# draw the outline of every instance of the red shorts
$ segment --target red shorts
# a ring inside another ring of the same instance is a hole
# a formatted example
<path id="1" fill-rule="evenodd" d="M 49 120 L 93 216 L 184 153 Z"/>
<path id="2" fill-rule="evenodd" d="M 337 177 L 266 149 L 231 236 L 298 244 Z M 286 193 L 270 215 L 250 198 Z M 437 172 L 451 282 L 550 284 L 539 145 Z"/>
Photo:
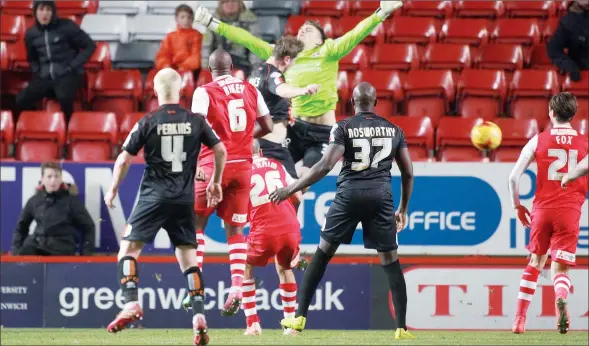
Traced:
<path id="1" fill-rule="evenodd" d="M 287 270 L 298 265 L 299 251 L 301 236 L 298 230 L 295 232 L 286 233 L 272 237 L 260 238 L 248 236 L 247 241 L 248 246 L 247 251 L 247 264 L 260 267 L 266 266 L 270 258 L 275 257 L 279 265 Z"/>
<path id="2" fill-rule="evenodd" d="M 562 209 L 535 209 L 531 215 L 531 223 L 530 242 L 527 249 L 532 253 L 538 255 L 545 255 L 550 248 L 552 261 L 570 265 L 575 265 L 575 260 L 580 228 L 579 224 L 580 220 L 581 212 L 578 210 L 564 208 Z"/>
<path id="3" fill-rule="evenodd" d="M 217 215 L 226 223 L 235 226 L 243 226 L 247 223 L 247 219 L 249 204 L 249 194 L 251 182 L 251 162 L 235 162 L 226 164 L 222 179 L 223 200 L 216 206 Z M 200 165 L 208 180 L 204 182 L 197 181 L 195 184 L 195 202 L 194 209 L 197 214 L 203 216 L 210 216 L 216 209 L 207 207 L 206 189 L 210 179 L 214 172 L 214 164 Z"/>

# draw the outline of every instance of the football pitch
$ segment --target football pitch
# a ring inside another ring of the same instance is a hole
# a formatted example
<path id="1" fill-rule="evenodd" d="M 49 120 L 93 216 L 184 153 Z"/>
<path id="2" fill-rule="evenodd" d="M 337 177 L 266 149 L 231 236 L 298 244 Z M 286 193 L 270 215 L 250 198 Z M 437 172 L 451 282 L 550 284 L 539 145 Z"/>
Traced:
<path id="1" fill-rule="evenodd" d="M 521 335 L 515 335 L 507 331 L 501 332 L 475 331 L 462 332 L 442 331 L 418 331 L 412 332 L 417 339 L 406 341 L 394 341 L 392 331 L 350 331 L 328 330 L 309 330 L 297 336 L 283 336 L 281 330 L 273 329 L 264 330 L 262 336 L 248 337 L 242 335 L 243 330 L 239 329 L 210 329 L 211 345 L 398 345 L 418 345 L 422 344 L 437 345 L 589 345 L 588 332 L 570 332 L 565 335 L 561 335 L 556 332 L 531 332 Z M 1 334 L 1 345 L 168 345 L 192 345 L 192 332 L 188 329 L 131 329 L 115 335 L 108 334 L 104 329 L 19 329 L 3 328 Z"/>

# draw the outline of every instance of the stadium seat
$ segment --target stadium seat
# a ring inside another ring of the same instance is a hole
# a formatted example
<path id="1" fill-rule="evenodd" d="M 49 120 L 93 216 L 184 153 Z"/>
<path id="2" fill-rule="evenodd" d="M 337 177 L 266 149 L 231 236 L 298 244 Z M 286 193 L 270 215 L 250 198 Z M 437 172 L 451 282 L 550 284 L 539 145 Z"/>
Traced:
<path id="1" fill-rule="evenodd" d="M 270 0 L 254 0 L 251 9 L 257 15 L 274 16 L 278 16 L 287 17 L 291 15 L 299 12 L 300 8 L 300 0 L 286 0 L 282 1 Z"/>
<path id="2" fill-rule="evenodd" d="M 30 67 L 27 57 L 26 47 L 23 40 L 7 45 L 8 56 L 9 62 L 9 69 L 15 71 L 29 71 Z"/>
<path id="3" fill-rule="evenodd" d="M 581 97 L 585 97 L 585 98 L 589 97 L 589 71 L 585 70 L 586 71 L 581 71 L 581 80 L 577 82 L 571 81 L 570 76 L 567 76 L 562 86 L 562 91 L 567 91 L 573 94 L 578 98 Z"/>
<path id="4" fill-rule="evenodd" d="M 367 82 L 372 84 L 376 88 L 378 102 L 375 108 L 376 113 L 384 117 L 391 117 L 396 111 L 396 103 L 403 99 L 402 81 L 401 76 L 397 71 L 367 70 L 360 70 L 355 75 L 352 88 L 354 88 L 361 82 Z"/>
<path id="5" fill-rule="evenodd" d="M 13 115 L 11 111 L 6 110 L 2 110 L 0 113 L 0 158 L 8 157 L 9 152 L 9 148 L 14 142 L 14 124 Z"/>
<path id="6" fill-rule="evenodd" d="M 23 161 L 40 161 L 55 160 L 61 158 L 61 151 L 65 143 L 66 131 L 66 125 L 63 113 L 59 112 L 27 111 L 22 111 L 16 125 L 15 137 L 16 145 L 16 159 Z"/>
<path id="7" fill-rule="evenodd" d="M 350 14 L 352 15 L 361 16 L 365 17 L 375 12 L 379 8 L 380 4 L 380 0 L 351 0 L 350 3 Z"/>
<path id="8" fill-rule="evenodd" d="M 403 11 L 404 15 L 411 16 L 417 16 L 432 17 L 443 18 L 450 17 L 453 12 L 453 1 L 434 1 L 412 0 L 409 1 L 405 1 L 403 7 Z"/>
<path id="9" fill-rule="evenodd" d="M 83 30 L 95 41 L 106 41 L 126 43 L 129 41 L 129 34 L 128 29 L 127 16 L 123 15 L 88 14 L 83 17 L 81 28 Z"/>
<path id="10" fill-rule="evenodd" d="M 104 42 L 96 42 L 96 48 L 93 54 L 89 60 L 88 60 L 84 66 L 86 70 L 92 70 L 96 71 L 99 70 L 111 70 L 112 60 L 110 50 L 108 43 Z"/>
<path id="11" fill-rule="evenodd" d="M 559 16 L 555 18 L 548 18 L 544 24 L 542 30 L 541 34 L 542 38 L 542 41 L 546 43 L 548 42 L 559 25 L 560 20 Z"/>
<path id="12" fill-rule="evenodd" d="M 540 17 L 538 18 L 554 17 L 556 14 L 558 9 L 556 1 L 547 1 L 537 0 L 535 1 L 505 1 L 506 13 L 509 17 Z"/>
<path id="13" fill-rule="evenodd" d="M 492 152 L 491 157 L 493 161 L 508 162 L 516 162 L 523 147 L 531 138 L 540 132 L 538 124 L 535 119 L 495 118 L 494 123 L 501 128 L 502 134 L 502 142 L 500 147 Z"/>
<path id="14" fill-rule="evenodd" d="M 577 113 L 580 117 L 584 117 L 585 119 L 589 119 L 589 99 L 585 98 L 577 98 Z"/>
<path id="15" fill-rule="evenodd" d="M 127 113 L 123 116 L 119 127 L 118 140 L 120 144 L 124 143 L 128 135 L 131 131 L 135 124 L 139 122 L 146 114 L 142 112 L 134 112 L 132 113 Z"/>
<path id="16" fill-rule="evenodd" d="M 1 9 L 3 14 L 16 15 L 31 16 L 33 12 L 33 0 L 27 0 L 23 1 L 21 0 L 17 1 L 9 0 L 1 0 Z"/>
<path id="17" fill-rule="evenodd" d="M 399 70 L 405 70 L 405 71 L 416 68 L 419 68 L 419 57 L 417 47 L 413 44 L 377 44 L 374 48 L 370 57 L 370 63 L 373 69 L 384 70 L 390 70 L 394 69 Z"/>
<path id="18" fill-rule="evenodd" d="M 385 39 L 388 43 L 413 43 L 426 44 L 431 42 L 435 42 L 437 36 L 435 22 L 433 18 L 421 17 L 394 17 L 386 30 Z"/>
<path id="19" fill-rule="evenodd" d="M 354 29 L 357 24 L 365 18 L 361 16 L 347 16 L 338 19 L 337 24 L 335 30 L 335 37 L 339 37 Z M 362 43 L 367 44 L 375 44 L 373 43 L 381 44 L 384 42 L 385 32 L 384 26 L 385 25 L 381 24 L 376 27 L 376 29 L 363 40 Z"/>
<path id="20" fill-rule="evenodd" d="M 29 81 L 32 77 L 29 72 L 21 72 L 7 71 L 2 73 L 2 75 L 0 79 L 2 95 L 10 95 L 15 96 L 28 85 Z M 5 107 L 4 103 L 2 107 Z"/>
<path id="21" fill-rule="evenodd" d="M 98 72 L 95 79 L 89 82 L 89 99 L 93 110 L 98 111 L 114 112 L 118 117 L 122 117 L 125 113 L 137 111 L 140 99 L 142 95 L 143 89 L 141 81 L 141 76 L 138 70 L 114 70 L 110 71 L 106 70 Z"/>
<path id="22" fill-rule="evenodd" d="M 145 13 L 147 10 L 147 1 L 101 1 L 98 8 L 98 13 L 105 14 L 113 14 L 132 15 L 136 15 L 140 13 Z"/>
<path id="23" fill-rule="evenodd" d="M 284 35 L 292 35 L 296 36 L 300 27 L 308 20 L 317 20 L 322 27 L 325 33 L 331 39 L 334 35 L 335 28 L 330 17 L 313 17 L 297 16 L 295 15 L 288 18 L 284 31 Z"/>
<path id="24" fill-rule="evenodd" d="M 431 119 L 426 116 L 418 117 L 396 116 L 389 120 L 403 130 L 410 154 L 413 161 L 426 161 L 430 159 L 432 155 L 434 147 L 434 128 Z"/>
<path id="25" fill-rule="evenodd" d="M 488 1 L 468 0 L 466 1 L 458 1 L 455 7 L 455 12 L 457 17 L 474 17 L 478 18 L 482 17 L 491 18 L 495 18 L 503 16 L 505 11 L 505 6 L 503 1 Z"/>
<path id="26" fill-rule="evenodd" d="M 483 158 L 481 152 L 472 145 L 470 138 L 470 134 L 473 127 L 483 122 L 482 118 L 464 118 L 447 116 L 441 118 L 436 133 L 436 147 L 437 157 L 439 161 L 479 161 Z"/>
<path id="27" fill-rule="evenodd" d="M 88 0 L 82 1 L 76 0 L 72 1 L 68 0 L 61 0 L 56 2 L 57 13 L 61 16 L 66 16 L 75 15 L 82 16 L 91 13 L 93 14 L 97 12 L 98 4 L 99 1 L 95 0 Z"/>
<path id="28" fill-rule="evenodd" d="M 446 43 L 467 44 L 474 46 L 485 45 L 488 41 L 489 32 L 488 28 L 489 24 L 486 19 L 460 18 L 454 18 L 452 19 L 448 19 L 443 25 L 440 31 L 440 42 Z"/>
<path id="29" fill-rule="evenodd" d="M 154 91 L 154 78 L 157 72 L 158 71 L 154 69 L 149 71 L 145 80 L 144 94 L 144 107 L 146 111 L 151 111 L 159 107 L 158 103 L 157 98 Z M 194 79 L 192 71 L 189 71 L 181 73 L 182 81 L 182 85 L 180 103 L 183 107 L 187 108 L 191 108 L 191 101 L 194 93 L 195 87 Z"/>
<path id="30" fill-rule="evenodd" d="M 511 71 L 523 68 L 524 64 L 523 57 L 523 51 L 520 45 L 516 44 L 490 44 L 479 48 L 478 67 L 486 69 L 502 69 L 507 71 Z"/>
<path id="31" fill-rule="evenodd" d="M 532 47 L 530 55 L 530 62 L 531 68 L 538 69 L 553 69 L 554 67 L 550 58 L 547 53 L 547 48 L 545 44 L 537 44 Z"/>
<path id="32" fill-rule="evenodd" d="M 466 68 L 471 68 L 471 55 L 470 46 L 463 44 L 454 44 L 432 43 L 428 45 L 422 58 L 422 67 L 428 69 L 448 69 L 460 71 Z"/>
<path id="33" fill-rule="evenodd" d="M 501 18 L 497 20 L 495 28 L 492 34 L 492 40 L 496 43 L 505 43 L 520 44 L 530 46 L 539 43 L 540 39 L 540 32 L 537 20 L 532 18 L 520 18 L 516 19 L 508 18 Z"/>
<path id="34" fill-rule="evenodd" d="M 463 71 L 457 84 L 457 98 L 459 114 L 463 117 L 469 118 L 473 117 L 488 120 L 493 118 L 502 113 L 504 103 L 506 96 L 507 89 L 504 71 L 500 70 L 467 70 Z"/>
<path id="35" fill-rule="evenodd" d="M 272 43 L 276 42 L 282 36 L 283 26 L 280 18 L 275 16 L 258 16 L 258 22 L 261 34 L 261 38 L 266 41 Z"/>
<path id="36" fill-rule="evenodd" d="M 352 50 L 352 51 L 339 61 L 339 70 L 344 71 L 351 71 L 362 70 L 368 68 L 369 54 L 369 48 L 364 45 L 359 45 Z"/>
<path id="37" fill-rule="evenodd" d="M 576 130 L 577 130 L 579 134 L 587 136 L 588 134 L 589 119 L 587 117 L 583 118 L 584 117 L 575 116 L 571 122 L 571 127 Z M 553 128 L 552 122 L 548 122 L 544 130 L 544 131 L 548 131 Z"/>
<path id="38" fill-rule="evenodd" d="M 88 161 L 103 161 L 112 159 L 113 148 L 118 142 L 119 131 L 115 114 L 107 112 L 74 112 L 68 124 L 68 133 L 67 137 L 69 145 L 68 152 L 68 159 L 75 161 L 87 162 Z"/>
<path id="39" fill-rule="evenodd" d="M 147 1 L 146 11 L 151 14 L 164 15 L 174 15 L 176 7 L 182 4 L 188 5 L 195 10 L 198 6 L 198 1 L 183 1 L 163 0 L 155 1 Z"/>
<path id="40" fill-rule="evenodd" d="M 404 84 L 405 98 L 407 102 L 406 110 L 406 114 L 410 116 L 429 116 L 436 127 L 440 117 L 449 111 L 450 104 L 455 96 L 455 89 L 452 71 L 448 70 L 410 70 Z"/>
<path id="41" fill-rule="evenodd" d="M 167 33 L 176 29 L 176 23 L 174 17 L 155 15 L 146 15 L 140 14 L 133 17 L 129 21 L 129 39 L 132 41 L 160 41 L 164 39 Z"/>
<path id="42" fill-rule="evenodd" d="M 196 82 L 196 86 L 198 87 L 202 85 L 206 84 L 212 81 L 213 80 L 212 77 L 211 72 L 208 70 L 201 70 L 198 77 Z"/>
<path id="43" fill-rule="evenodd" d="M 339 97 L 338 104 L 338 112 L 336 112 L 336 115 L 345 116 L 346 114 L 346 109 L 348 102 L 350 99 L 350 79 L 347 71 L 339 71 L 337 78 L 337 83 L 338 99 Z"/>
<path id="44" fill-rule="evenodd" d="M 113 49 L 115 53 L 112 61 L 114 69 L 134 69 L 147 70 L 153 68 L 156 57 L 161 45 L 161 43 L 157 41 L 137 41 L 129 43 L 116 43 L 116 48 Z"/>
<path id="45" fill-rule="evenodd" d="M 0 40 L 7 42 L 14 42 L 24 38 L 25 28 L 25 21 L 23 16 L 15 15 L 10 15 L 2 14 L 0 17 Z"/>
<path id="46" fill-rule="evenodd" d="M 347 0 L 324 1 L 322 0 L 305 0 L 302 4 L 302 9 L 301 13 L 306 16 L 323 16 L 338 17 L 345 16 L 348 12 L 349 8 Z"/>
<path id="47" fill-rule="evenodd" d="M 511 85 L 511 90 L 509 98 L 511 102 L 511 113 L 514 118 L 519 119 L 535 119 L 542 129 L 549 119 L 548 114 L 549 97 L 559 92 L 560 87 L 556 73 L 551 70 L 521 70 L 515 72 Z"/>
<path id="48" fill-rule="evenodd" d="M 2 41 L 0 41 L 0 70 L 5 71 L 9 69 L 10 67 L 10 61 L 6 42 Z"/>

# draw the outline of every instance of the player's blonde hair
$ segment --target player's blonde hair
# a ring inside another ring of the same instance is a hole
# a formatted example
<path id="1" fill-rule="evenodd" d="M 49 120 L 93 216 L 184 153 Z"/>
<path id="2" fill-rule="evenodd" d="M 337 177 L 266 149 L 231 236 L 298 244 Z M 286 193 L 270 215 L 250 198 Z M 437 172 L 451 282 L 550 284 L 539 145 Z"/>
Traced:
<path id="1" fill-rule="evenodd" d="M 169 101 L 174 100 L 179 100 L 180 96 L 180 92 L 182 84 L 182 78 L 178 72 L 171 68 L 164 68 L 157 73 L 154 78 L 154 88 L 158 96 L 164 99 Z"/>

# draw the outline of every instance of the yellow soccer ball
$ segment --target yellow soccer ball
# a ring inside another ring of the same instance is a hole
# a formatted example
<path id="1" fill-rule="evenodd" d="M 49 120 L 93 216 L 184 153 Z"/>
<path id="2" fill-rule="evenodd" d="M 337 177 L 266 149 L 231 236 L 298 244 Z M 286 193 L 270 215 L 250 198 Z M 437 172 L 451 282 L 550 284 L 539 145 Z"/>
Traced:
<path id="1" fill-rule="evenodd" d="M 481 150 L 493 150 L 500 146 L 502 139 L 502 132 L 500 128 L 494 123 L 489 121 L 484 122 L 484 123 L 474 126 L 471 131 L 471 141 L 475 147 Z"/>

